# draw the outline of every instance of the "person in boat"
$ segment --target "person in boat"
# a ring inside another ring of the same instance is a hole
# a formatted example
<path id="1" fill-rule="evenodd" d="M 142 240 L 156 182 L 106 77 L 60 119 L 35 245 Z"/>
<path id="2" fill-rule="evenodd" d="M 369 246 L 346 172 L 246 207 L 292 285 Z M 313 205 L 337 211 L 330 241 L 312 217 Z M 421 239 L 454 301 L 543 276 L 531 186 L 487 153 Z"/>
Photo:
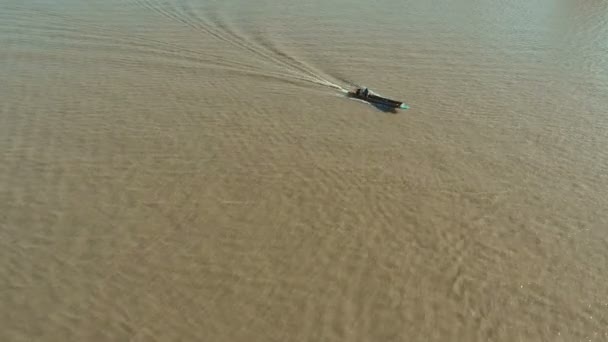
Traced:
<path id="1" fill-rule="evenodd" d="M 358 92 L 359 96 L 364 97 L 362 98 L 367 98 L 369 94 L 369 92 L 368 88 L 362 88 L 358 89 Z"/>

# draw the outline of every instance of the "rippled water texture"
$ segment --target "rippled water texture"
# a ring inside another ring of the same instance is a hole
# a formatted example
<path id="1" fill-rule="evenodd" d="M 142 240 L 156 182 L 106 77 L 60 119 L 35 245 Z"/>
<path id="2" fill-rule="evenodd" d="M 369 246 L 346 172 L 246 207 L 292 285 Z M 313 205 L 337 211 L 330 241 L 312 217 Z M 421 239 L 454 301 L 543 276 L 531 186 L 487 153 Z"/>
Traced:
<path id="1" fill-rule="evenodd" d="M 0 3 L 0 341 L 9 341 L 537 341 L 608 341 L 608 4 L 604 1 L 509 0 L 452 2 L 389 0 L 322 0 L 198 1 L 194 0 L 26 1 L 5 0 Z M 358 84 L 411 105 L 408 110 L 389 114 L 343 95 Z"/>

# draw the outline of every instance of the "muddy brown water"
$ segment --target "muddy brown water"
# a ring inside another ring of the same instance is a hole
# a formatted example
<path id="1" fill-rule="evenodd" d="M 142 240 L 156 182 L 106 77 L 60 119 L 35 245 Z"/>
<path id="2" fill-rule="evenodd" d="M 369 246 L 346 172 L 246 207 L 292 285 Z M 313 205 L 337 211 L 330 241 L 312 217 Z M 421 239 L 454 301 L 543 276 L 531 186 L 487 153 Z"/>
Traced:
<path id="1" fill-rule="evenodd" d="M 602 1 L 522 1 L 441 3 L 425 1 L 293 1 L 197 1 L 193 0 L 27 1 L 0 2 L 0 341 L 608 341 L 608 5 Z M 344 97 L 342 91 L 358 84 L 411 105 L 411 109 L 392 114 Z"/>

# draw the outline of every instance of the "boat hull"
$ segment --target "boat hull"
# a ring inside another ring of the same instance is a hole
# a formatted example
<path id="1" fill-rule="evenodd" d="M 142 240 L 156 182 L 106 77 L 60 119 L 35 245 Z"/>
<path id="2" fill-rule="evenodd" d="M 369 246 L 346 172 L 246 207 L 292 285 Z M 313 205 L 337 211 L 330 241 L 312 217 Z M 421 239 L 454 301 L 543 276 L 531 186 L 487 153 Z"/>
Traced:
<path id="1" fill-rule="evenodd" d="M 368 96 L 363 96 L 356 92 L 349 92 L 349 96 L 355 98 L 368 102 L 384 106 L 391 108 L 404 108 L 404 103 L 400 101 L 393 100 L 376 95 L 372 94 L 368 94 Z"/>

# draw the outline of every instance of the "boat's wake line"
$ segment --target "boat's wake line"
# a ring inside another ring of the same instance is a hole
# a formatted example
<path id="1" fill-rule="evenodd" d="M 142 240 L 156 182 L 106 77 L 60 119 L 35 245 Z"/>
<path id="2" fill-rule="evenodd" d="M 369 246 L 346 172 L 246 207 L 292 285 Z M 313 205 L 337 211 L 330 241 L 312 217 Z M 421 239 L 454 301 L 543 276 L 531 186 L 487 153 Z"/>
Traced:
<path id="1" fill-rule="evenodd" d="M 321 78 L 312 78 L 308 80 L 314 83 L 332 88 L 339 90 L 344 93 L 348 93 L 348 90 L 337 84 L 328 80 Z"/>
<path id="2" fill-rule="evenodd" d="M 201 8 L 201 5 L 194 6 L 190 1 L 184 0 L 173 3 L 167 3 L 160 0 L 131 0 L 139 5 L 164 17 L 211 36 L 244 51 L 250 52 L 262 61 L 274 63 L 278 67 L 283 69 L 282 77 L 332 88 L 344 93 L 349 92 L 344 87 L 328 79 L 333 77 L 329 75 L 323 76 L 324 72 L 318 70 L 291 55 L 279 47 L 276 42 L 269 39 L 261 30 L 251 33 L 244 32 L 224 17 L 215 4 L 208 5 Z M 337 78 L 336 81 L 341 81 L 345 83 L 351 83 Z"/>
<path id="3" fill-rule="evenodd" d="M 294 70 L 288 70 L 294 74 L 287 76 L 290 78 L 300 81 L 336 89 L 345 94 L 349 92 L 349 90 L 339 85 L 320 76 L 314 77 L 308 74 L 302 74 Z"/>
<path id="4" fill-rule="evenodd" d="M 263 25 L 258 29 L 251 31 L 244 31 L 234 24 L 235 20 L 228 20 L 222 13 L 226 12 L 216 6 L 211 5 L 203 10 L 200 6 L 195 6 L 189 1 L 182 1 L 175 9 L 186 17 L 188 21 L 192 22 L 217 38 L 240 49 L 246 50 L 252 53 L 262 60 L 271 62 L 284 69 L 289 75 L 283 76 L 297 79 L 303 81 L 336 89 L 344 93 L 348 93 L 347 89 L 323 76 L 323 72 L 316 69 L 288 53 L 266 35 Z"/>

